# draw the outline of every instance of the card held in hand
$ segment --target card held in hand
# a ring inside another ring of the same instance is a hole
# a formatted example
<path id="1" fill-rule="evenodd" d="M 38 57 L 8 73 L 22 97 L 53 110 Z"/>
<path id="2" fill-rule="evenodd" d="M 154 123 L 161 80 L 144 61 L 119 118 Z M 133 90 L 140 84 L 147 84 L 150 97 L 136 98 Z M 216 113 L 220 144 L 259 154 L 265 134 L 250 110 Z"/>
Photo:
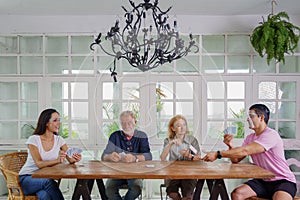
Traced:
<path id="1" fill-rule="evenodd" d="M 73 154 L 76 153 L 80 154 L 82 151 L 82 149 L 78 148 L 69 148 L 67 152 L 67 155 L 70 157 L 72 157 Z"/>

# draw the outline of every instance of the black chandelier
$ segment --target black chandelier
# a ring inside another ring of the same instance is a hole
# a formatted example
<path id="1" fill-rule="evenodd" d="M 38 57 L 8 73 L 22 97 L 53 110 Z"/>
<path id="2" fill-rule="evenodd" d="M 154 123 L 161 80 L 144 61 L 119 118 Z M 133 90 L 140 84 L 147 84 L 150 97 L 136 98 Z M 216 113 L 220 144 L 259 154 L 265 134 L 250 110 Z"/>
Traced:
<path id="1" fill-rule="evenodd" d="M 167 21 L 168 17 L 168 13 L 172 7 L 163 12 L 158 6 L 158 0 L 156 0 L 152 3 L 148 0 L 144 0 L 144 2 L 136 5 L 133 1 L 129 0 L 133 10 L 128 10 L 122 6 L 122 7 L 125 12 L 125 19 L 126 26 L 120 31 L 119 22 L 117 19 L 115 25 L 111 27 L 104 39 L 111 41 L 111 49 L 109 50 L 105 49 L 101 43 L 102 42 L 101 38 L 102 34 L 100 32 L 94 43 L 90 44 L 90 49 L 94 51 L 94 45 L 99 45 L 102 50 L 107 54 L 115 58 L 113 68 L 110 68 L 111 74 L 115 82 L 117 81 L 116 76 L 116 59 L 124 58 L 134 67 L 144 72 L 162 65 L 167 62 L 171 63 L 172 61 L 185 56 L 194 48 L 196 53 L 199 49 L 191 33 L 189 35 L 189 42 L 187 46 L 185 46 L 184 41 L 179 35 L 176 19 L 173 24 L 173 29 Z M 153 25 L 146 26 L 147 11 L 151 11 L 152 19 L 155 29 L 153 29 Z"/>

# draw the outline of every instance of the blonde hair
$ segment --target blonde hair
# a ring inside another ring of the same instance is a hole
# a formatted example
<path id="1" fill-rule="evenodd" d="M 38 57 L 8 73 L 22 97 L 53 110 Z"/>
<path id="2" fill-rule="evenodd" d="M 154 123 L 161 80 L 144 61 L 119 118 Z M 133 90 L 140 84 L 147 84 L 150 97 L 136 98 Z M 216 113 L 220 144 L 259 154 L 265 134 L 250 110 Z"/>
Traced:
<path id="1" fill-rule="evenodd" d="M 174 138 L 176 134 L 172 129 L 177 121 L 181 119 L 185 121 L 186 125 L 187 125 L 187 121 L 185 117 L 181 115 L 177 115 L 172 118 L 171 119 L 169 122 L 168 127 L 168 136 L 171 140 L 172 139 Z M 187 128 L 187 133 L 189 132 L 188 127 L 188 125 Z"/>

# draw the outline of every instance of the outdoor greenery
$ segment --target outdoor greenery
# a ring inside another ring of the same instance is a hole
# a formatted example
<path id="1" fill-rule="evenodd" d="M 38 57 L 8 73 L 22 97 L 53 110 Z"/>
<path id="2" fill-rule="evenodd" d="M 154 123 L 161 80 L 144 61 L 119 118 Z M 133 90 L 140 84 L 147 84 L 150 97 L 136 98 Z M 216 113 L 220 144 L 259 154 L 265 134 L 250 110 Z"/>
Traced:
<path id="1" fill-rule="evenodd" d="M 285 53 L 289 54 L 294 52 L 297 47 L 299 36 L 300 28 L 296 26 L 289 22 L 289 15 L 285 12 L 281 12 L 276 15 L 270 14 L 269 13 L 267 21 L 263 20 L 264 21 L 259 23 L 262 24 L 254 29 L 250 38 L 251 43 L 254 48 L 259 54 L 262 57 L 266 55 L 267 57 L 267 63 L 270 64 L 270 61 L 274 58 L 276 62 L 285 62 L 285 56 L 284 58 Z"/>
<path id="2" fill-rule="evenodd" d="M 244 138 L 245 130 L 244 131 L 244 126 L 245 126 L 243 121 L 234 121 L 236 122 L 232 122 L 232 125 L 237 127 L 237 133 L 235 137 L 236 138 Z M 242 109 L 238 112 L 234 112 L 231 108 L 230 110 L 235 119 L 244 119 L 245 117 L 245 109 Z"/>

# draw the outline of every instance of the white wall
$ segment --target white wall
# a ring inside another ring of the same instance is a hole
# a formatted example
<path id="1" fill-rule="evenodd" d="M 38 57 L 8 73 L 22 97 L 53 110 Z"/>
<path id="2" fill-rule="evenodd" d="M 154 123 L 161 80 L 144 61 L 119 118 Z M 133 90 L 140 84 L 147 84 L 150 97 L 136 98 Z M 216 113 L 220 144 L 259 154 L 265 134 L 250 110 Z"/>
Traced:
<path id="1" fill-rule="evenodd" d="M 112 15 L 98 16 L 39 16 L 17 15 L 0 15 L 0 34 L 35 33 L 88 33 L 99 32 L 106 33 L 114 23 L 117 17 Z M 262 16 L 247 15 L 227 16 L 199 16 L 186 15 L 182 16 L 175 16 L 181 33 L 187 33 L 191 32 L 196 34 L 227 33 L 250 33 L 262 20 Z M 298 26 L 300 25 L 300 15 L 295 16 L 290 16 L 290 22 Z M 173 24 L 171 20 L 169 24 Z"/>

